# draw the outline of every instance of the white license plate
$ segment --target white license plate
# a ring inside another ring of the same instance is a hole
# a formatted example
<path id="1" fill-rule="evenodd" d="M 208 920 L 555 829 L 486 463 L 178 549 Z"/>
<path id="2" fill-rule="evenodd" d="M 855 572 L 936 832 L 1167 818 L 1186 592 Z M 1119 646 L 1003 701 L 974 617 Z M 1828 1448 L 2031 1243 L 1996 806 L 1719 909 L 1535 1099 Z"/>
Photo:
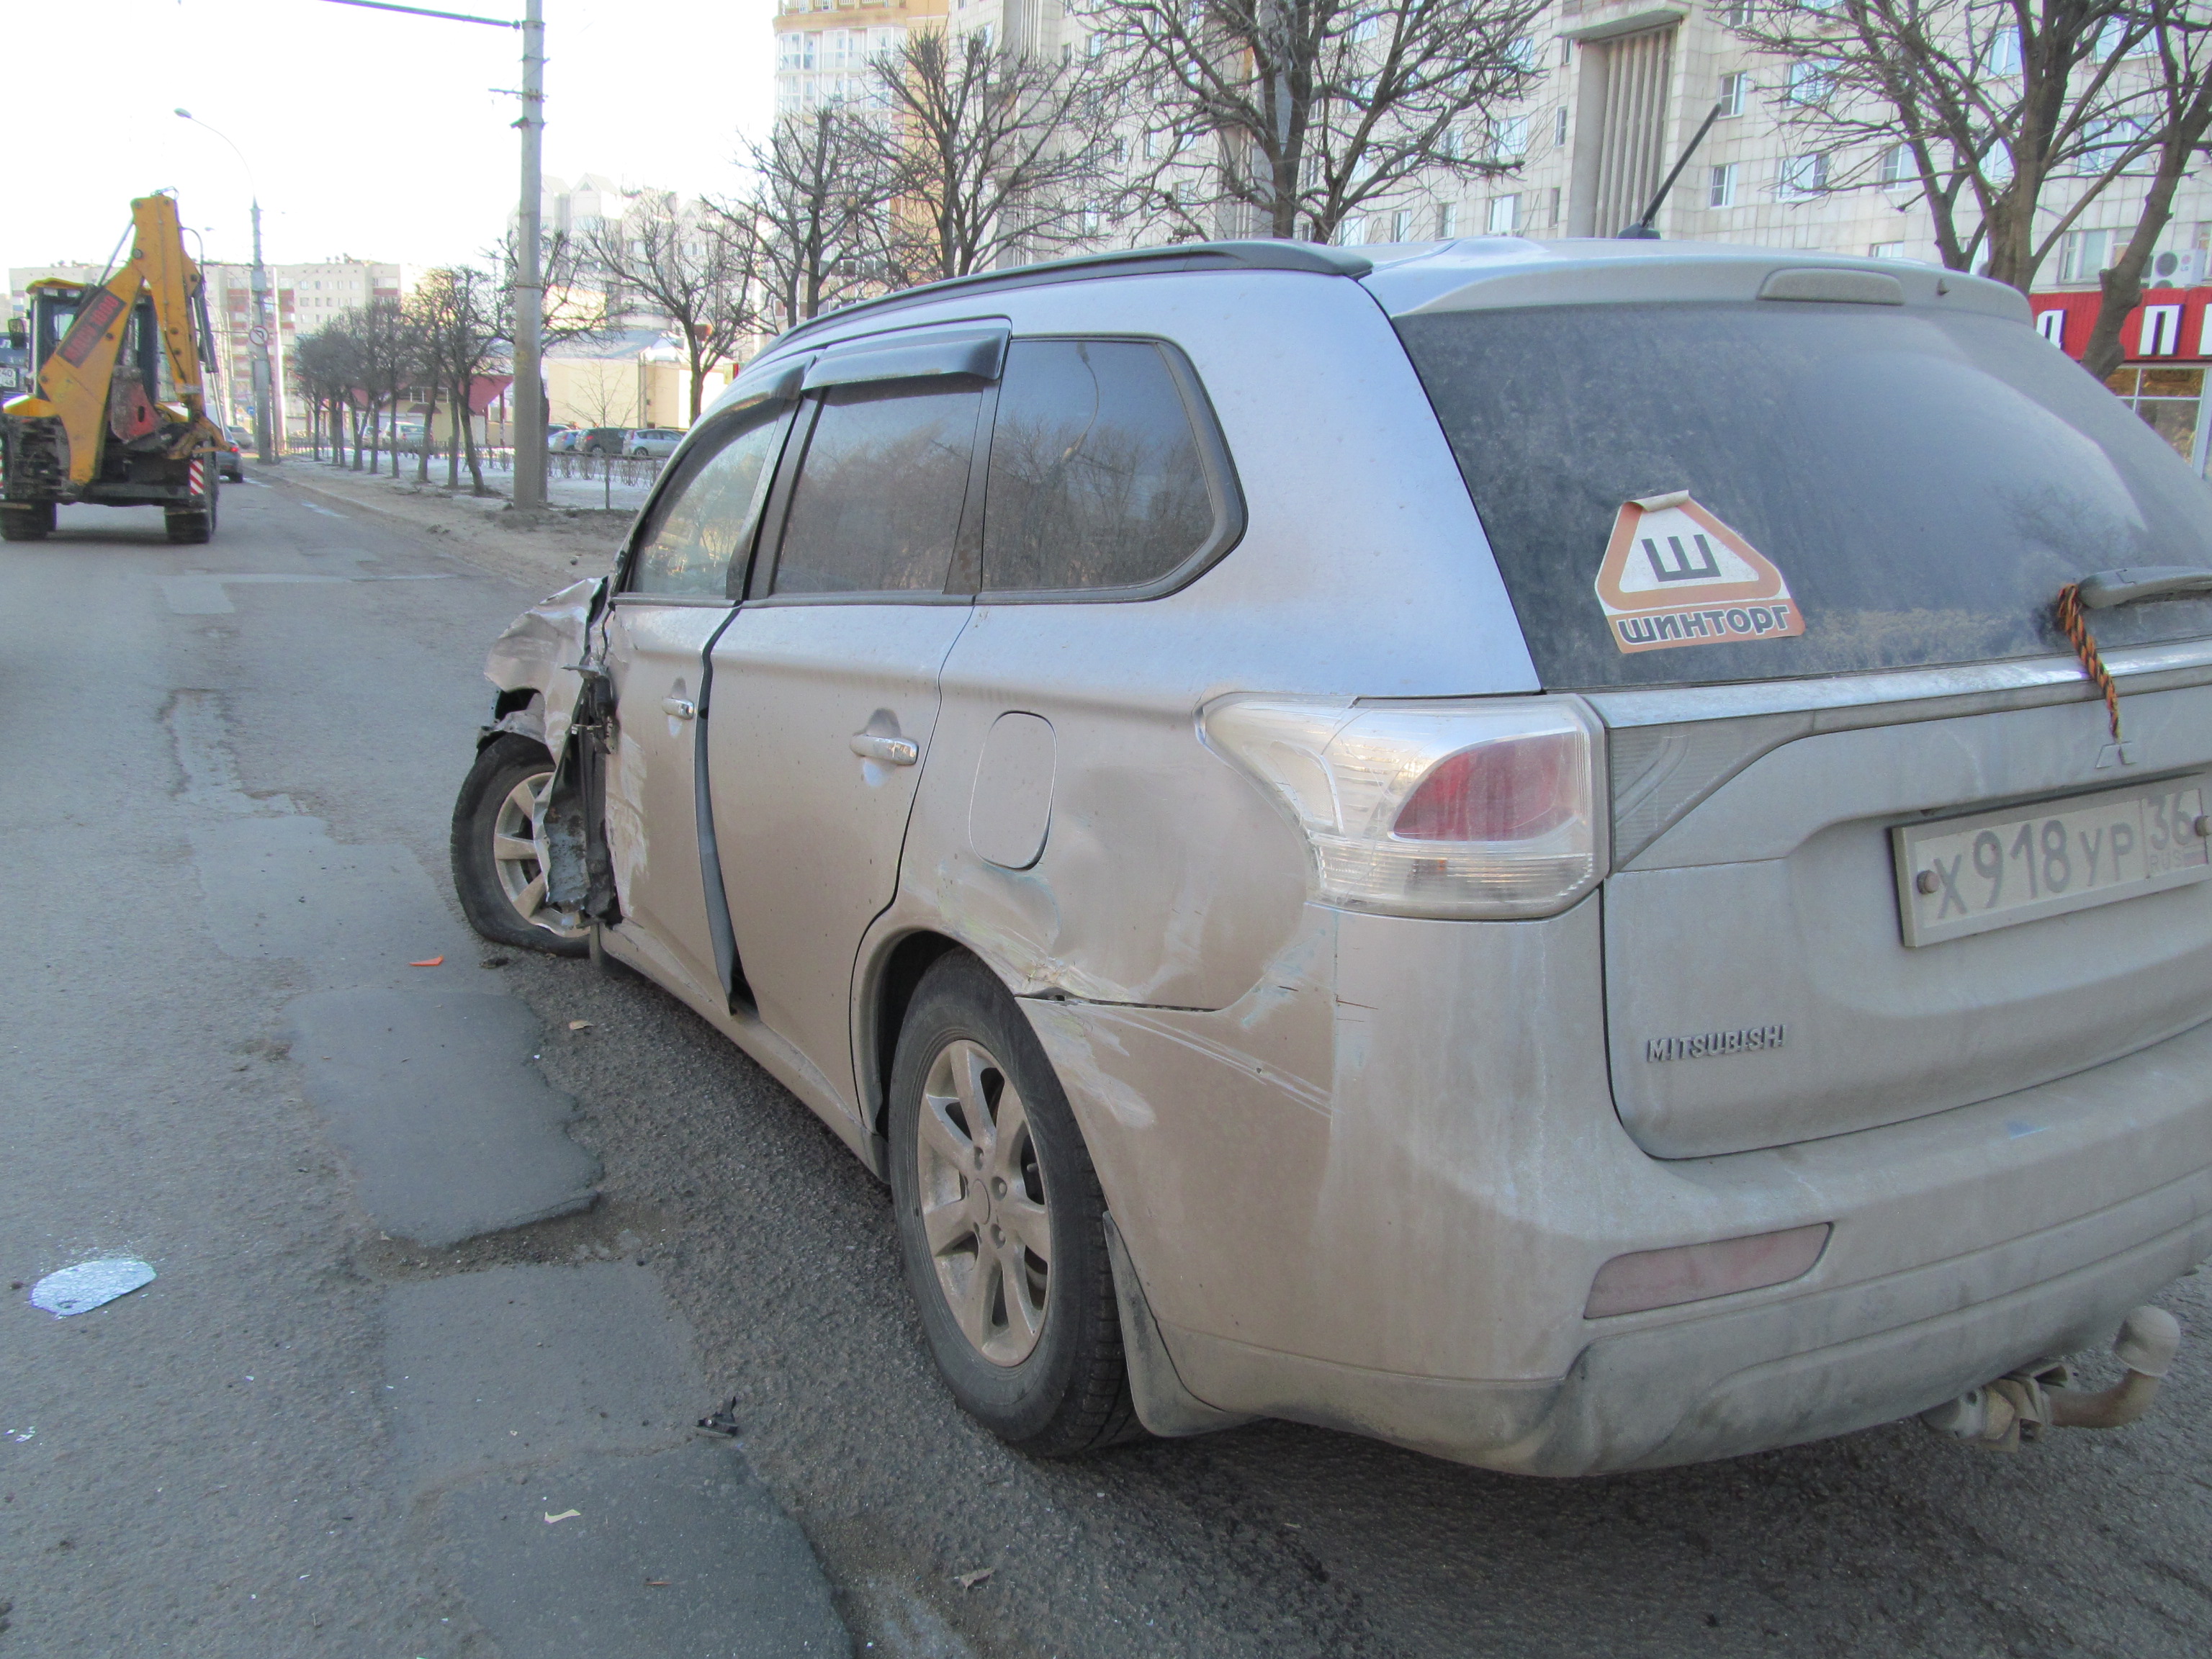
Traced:
<path id="1" fill-rule="evenodd" d="M 1893 827 L 1892 830 L 1904 943 L 1920 946 L 2188 884 L 2212 875 L 2212 848 L 2204 834 L 2207 779 L 2198 775 L 1964 817 Z"/>

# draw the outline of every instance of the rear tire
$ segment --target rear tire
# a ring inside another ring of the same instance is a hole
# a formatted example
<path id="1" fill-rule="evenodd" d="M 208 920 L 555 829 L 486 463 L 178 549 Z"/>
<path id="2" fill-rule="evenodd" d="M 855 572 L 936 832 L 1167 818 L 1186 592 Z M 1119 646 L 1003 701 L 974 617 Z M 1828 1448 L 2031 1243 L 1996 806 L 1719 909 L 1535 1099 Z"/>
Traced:
<path id="1" fill-rule="evenodd" d="M 902 1261 L 938 1370 L 962 1407 L 1000 1438 L 1032 1455 L 1068 1457 L 1143 1436 L 1132 1405 L 1097 1177 L 1055 1074 L 1027 1020 L 1006 989 L 976 958 L 958 952 L 939 959 L 921 981 L 899 1036 L 889 1103 L 889 1160 Z"/>
<path id="2" fill-rule="evenodd" d="M 219 474 L 218 480 L 210 483 L 202 507 L 164 510 L 167 540 L 173 544 L 198 544 L 210 542 L 218 526 L 219 507 Z"/>
<path id="3" fill-rule="evenodd" d="M 0 503 L 0 540 L 20 542 L 41 540 L 56 528 L 57 517 L 55 503 L 46 502 Z"/>
<path id="4" fill-rule="evenodd" d="M 542 843 L 537 841 L 533 803 L 550 782 L 555 764 L 543 744 L 510 732 L 495 738 L 480 750 L 457 798 L 451 830 L 450 854 L 454 886 L 467 920 L 479 935 L 501 945 L 580 957 L 589 951 L 588 927 L 562 927 L 543 902 L 545 879 Z"/>

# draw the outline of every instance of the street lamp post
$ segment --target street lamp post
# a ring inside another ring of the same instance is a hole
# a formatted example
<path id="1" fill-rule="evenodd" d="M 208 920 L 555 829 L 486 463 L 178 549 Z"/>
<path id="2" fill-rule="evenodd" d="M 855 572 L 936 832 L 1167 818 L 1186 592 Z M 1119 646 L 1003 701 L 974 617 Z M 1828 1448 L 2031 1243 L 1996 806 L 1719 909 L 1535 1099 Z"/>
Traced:
<path id="1" fill-rule="evenodd" d="M 541 230 L 544 37 L 542 0 L 526 0 L 524 19 L 516 21 L 377 0 L 330 0 L 332 3 L 517 30 L 523 35 L 521 114 L 514 125 L 521 133 L 517 267 L 514 280 L 513 388 L 509 402 L 514 456 L 511 504 L 517 509 L 542 508 L 546 498 L 546 422 L 541 376 L 543 288 Z"/>
<path id="2" fill-rule="evenodd" d="M 174 109 L 175 115 L 212 133 L 231 148 L 247 174 L 252 198 L 252 259 L 251 278 L 255 322 L 249 333 L 253 393 L 254 434 L 258 460 L 265 465 L 275 464 L 283 437 L 282 410 L 276 387 L 270 348 L 274 337 L 275 322 L 268 276 L 263 256 L 261 210 L 252 171 L 241 149 L 227 136 L 180 107 Z"/>

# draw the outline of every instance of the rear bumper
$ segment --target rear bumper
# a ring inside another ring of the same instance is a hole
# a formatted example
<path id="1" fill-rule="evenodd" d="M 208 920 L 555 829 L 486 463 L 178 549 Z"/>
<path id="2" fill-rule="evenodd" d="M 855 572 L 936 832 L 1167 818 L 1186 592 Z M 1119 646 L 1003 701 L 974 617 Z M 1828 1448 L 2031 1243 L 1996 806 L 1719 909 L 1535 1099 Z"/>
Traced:
<path id="1" fill-rule="evenodd" d="M 1275 979 L 1267 1003 L 1200 1015 L 1054 1002 L 1027 1005 L 1071 1096 L 1177 1373 L 1206 1405 L 1346 1428 L 1457 1460 L 1534 1474 L 1577 1474 L 1690 1462 L 1815 1439 L 1911 1415 L 2029 1360 L 2105 1340 L 2127 1309 L 2212 1254 L 2212 1024 L 2041 1088 L 1905 1122 L 1768 1151 L 1664 1162 L 1645 1156 L 1622 1130 L 1607 1088 L 1600 1032 L 1558 1012 L 1583 1006 L 1567 989 L 1595 981 L 1595 919 L 1576 915 L 1502 932 L 1342 916 L 1306 988 Z M 1821 1222 L 1834 1227 L 1826 1254 L 1796 1282 L 1681 1306 L 1591 1321 L 1582 1314 L 1593 1275 L 1613 1255 Z M 1585 951 L 1589 977 L 1562 969 Z"/>
<path id="2" fill-rule="evenodd" d="M 2028 1361 L 2108 1340 L 2125 1311 L 2212 1254 L 2212 1172 L 2202 1172 L 2119 1209 L 1942 1264 L 1760 1307 L 1737 1309 L 1590 1341 L 1563 1379 L 1493 1382 L 1409 1376 L 1256 1351 L 1192 1330 L 1164 1330 L 1183 1383 L 1206 1402 L 1369 1435 L 1440 1456 L 1518 1474 L 1559 1477 L 1660 1468 L 1739 1455 L 1852 1432 L 1916 1414 Z M 2087 1256 L 2073 1267 L 2041 1278 L 2055 1263 Z M 2106 1255 L 2094 1254 L 2121 1238 L 2134 1241 Z"/>
<path id="3" fill-rule="evenodd" d="M 1484 1460 L 1536 1474 L 1572 1474 L 1686 1463 L 1823 1438 L 1912 1416 L 2025 1363 L 2108 1341 L 2127 1310 L 2212 1255 L 2212 1173 L 2202 1171 L 2114 1211 L 1890 1278 L 1594 1343 L 1583 1351 L 1543 1420 L 1528 1438 Z M 2052 1273 L 2054 1266 L 2085 1257 L 2078 1266 Z"/>

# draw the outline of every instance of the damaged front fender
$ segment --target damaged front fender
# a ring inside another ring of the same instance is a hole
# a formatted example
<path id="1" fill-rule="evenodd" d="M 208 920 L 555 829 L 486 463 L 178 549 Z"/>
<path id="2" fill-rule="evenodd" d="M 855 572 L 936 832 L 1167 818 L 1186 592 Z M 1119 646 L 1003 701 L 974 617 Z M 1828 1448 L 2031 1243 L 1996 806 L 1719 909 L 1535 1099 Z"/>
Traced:
<path id="1" fill-rule="evenodd" d="M 501 691 L 503 712 L 487 732 L 512 732 L 538 739 L 556 760 L 555 775 L 542 807 L 541 835 L 547 858 L 547 898 L 556 908 L 580 912 L 611 925 L 620 920 L 605 831 L 605 761 L 614 714 L 603 651 L 593 657 L 592 630 L 605 605 L 609 581 L 603 577 L 578 581 L 525 612 L 501 635 L 486 659 L 485 675 Z"/>
<path id="2" fill-rule="evenodd" d="M 592 626 L 605 607 L 608 581 L 604 576 L 575 582 L 521 614 L 495 641 L 485 662 L 484 675 L 503 694 L 534 692 L 538 699 L 537 736 L 556 757 L 563 753 L 585 681 L 584 672 Z M 507 723 L 516 717 L 512 710 L 503 716 L 496 729 L 522 730 Z"/>

